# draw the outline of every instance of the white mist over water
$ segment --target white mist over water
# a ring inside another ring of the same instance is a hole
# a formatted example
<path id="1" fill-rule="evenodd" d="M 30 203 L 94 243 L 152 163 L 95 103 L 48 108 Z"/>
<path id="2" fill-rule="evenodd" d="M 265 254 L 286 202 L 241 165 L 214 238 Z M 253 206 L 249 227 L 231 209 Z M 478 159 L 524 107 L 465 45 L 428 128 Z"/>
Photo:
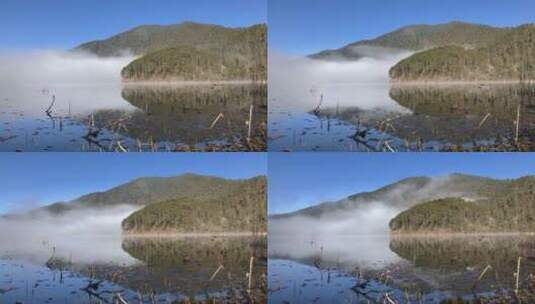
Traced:
<path id="1" fill-rule="evenodd" d="M 127 263 L 132 263 L 136 261 L 121 249 L 122 238 L 121 222 L 140 206 L 120 205 L 120 206 L 97 209 L 87 209 L 72 211 L 56 216 L 51 215 L 44 212 L 32 218 L 25 218 L 14 220 L 0 219 L 0 256 L 7 255 L 16 258 L 23 258 L 42 264 L 50 257 L 54 248 L 58 257 L 67 258 L 72 258 L 73 262 L 80 263 L 96 263 L 100 262 Z"/>
<path id="2" fill-rule="evenodd" d="M 53 50 L 33 50 L 35 51 L 9 52 L 0 52 L 0 101 L 9 103 L 15 110 L 22 111 L 27 115 L 32 114 L 41 115 L 50 104 L 54 94 L 56 98 L 55 110 L 65 116 L 69 109 L 76 113 L 85 114 L 99 108 L 113 108 L 128 109 L 133 108 L 121 98 L 121 69 L 133 60 L 132 56 L 105 58 L 100 58 L 94 55 L 84 53 Z"/>
<path id="3" fill-rule="evenodd" d="M 390 67 L 411 54 L 410 52 L 386 52 L 380 56 L 370 57 L 365 57 L 356 61 L 330 61 L 316 60 L 304 57 L 291 57 L 271 50 L 269 56 L 269 80 L 270 104 L 283 108 L 296 108 L 309 111 L 317 105 L 323 94 L 323 107 L 358 107 L 364 110 L 368 110 L 380 108 L 395 111 L 402 111 L 403 108 L 389 98 L 389 79 L 388 72 Z"/>

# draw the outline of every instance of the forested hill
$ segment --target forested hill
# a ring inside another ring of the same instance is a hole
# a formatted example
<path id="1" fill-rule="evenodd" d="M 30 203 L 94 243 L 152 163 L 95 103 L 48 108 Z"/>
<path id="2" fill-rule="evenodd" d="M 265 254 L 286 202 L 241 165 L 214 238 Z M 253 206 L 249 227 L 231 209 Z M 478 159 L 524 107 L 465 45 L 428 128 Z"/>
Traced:
<path id="1" fill-rule="evenodd" d="M 499 28 L 483 25 L 460 22 L 451 22 L 446 24 L 430 25 L 414 25 L 403 27 L 399 29 L 370 40 L 363 40 L 352 43 L 338 49 L 330 50 L 326 50 L 309 56 L 314 59 L 331 60 L 338 60 L 342 59 L 351 60 L 355 60 L 365 57 L 376 57 L 382 53 L 389 52 L 391 53 L 398 50 L 418 51 L 442 46 L 453 45 L 474 48 L 491 42 L 506 35 L 509 29 L 504 28 Z"/>
<path id="2" fill-rule="evenodd" d="M 390 221 L 390 228 L 393 233 L 425 233 L 442 232 L 461 233 L 484 232 L 535 232 L 535 176 L 529 176 L 506 182 L 506 186 L 500 191 L 491 192 L 479 199 L 473 200 L 467 200 L 460 198 L 446 198 L 431 201 L 417 205 L 401 213 Z"/>
<path id="3" fill-rule="evenodd" d="M 192 80 L 196 81 L 235 80 L 265 80 L 267 76 L 267 26 L 263 24 L 256 25 L 245 28 L 233 28 L 189 22 L 179 24 L 163 26 L 152 25 L 139 27 L 104 40 L 90 42 L 78 46 L 73 50 L 88 52 L 102 57 L 119 56 L 126 54 L 133 54 L 140 57 L 123 69 L 122 74 L 123 78 L 128 81 L 143 80 Z"/>
<path id="4" fill-rule="evenodd" d="M 207 200 L 233 193 L 238 189 L 240 189 L 243 182 L 242 180 L 233 180 L 210 176 L 206 176 L 194 174 L 183 174 L 183 175 L 171 177 L 149 177 L 139 178 L 131 182 L 118 186 L 106 191 L 91 193 L 68 202 L 60 202 L 30 211 L 27 215 L 32 216 L 39 216 L 45 213 L 53 215 L 63 214 L 72 210 L 99 209 L 121 205 L 132 205 L 141 206 L 148 205 L 177 198 L 193 198 L 201 200 Z"/>
<path id="5" fill-rule="evenodd" d="M 182 197 L 150 205 L 134 213 L 122 222 L 123 230 L 128 233 L 202 233 L 247 232 L 254 233 L 267 231 L 267 203 L 266 190 L 267 182 L 265 177 L 256 177 L 242 182 L 226 194 L 211 198 L 195 197 Z"/>
<path id="6" fill-rule="evenodd" d="M 535 80 L 535 25 L 531 24 L 507 30 L 507 35 L 500 35 L 493 40 L 475 48 L 469 48 L 453 45 L 444 46 L 417 53 L 403 60 L 390 69 L 390 77 L 395 81 L 467 81 L 500 80 Z"/>

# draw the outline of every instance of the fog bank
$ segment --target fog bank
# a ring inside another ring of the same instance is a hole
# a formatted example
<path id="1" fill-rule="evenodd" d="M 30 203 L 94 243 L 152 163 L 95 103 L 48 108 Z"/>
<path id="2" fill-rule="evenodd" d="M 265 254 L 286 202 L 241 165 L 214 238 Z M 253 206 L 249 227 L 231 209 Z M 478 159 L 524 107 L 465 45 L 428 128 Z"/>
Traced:
<path id="1" fill-rule="evenodd" d="M 55 114 L 66 116 L 69 112 L 85 114 L 99 108 L 111 108 L 130 109 L 129 105 L 121 97 L 121 69 L 132 61 L 133 57 L 129 56 L 112 58 L 100 58 L 94 55 L 84 53 L 50 50 L 36 50 L 38 51 L 15 52 L 0 52 L 0 101 L 16 104 L 16 109 L 23 111 L 26 115 L 31 114 L 41 115 L 49 106 L 54 95 L 56 100 L 53 110 Z"/>
<path id="2" fill-rule="evenodd" d="M 388 93 L 389 79 L 388 72 L 390 68 L 402 59 L 410 55 L 410 52 L 384 52 L 381 56 L 365 57 L 355 61 L 339 60 L 332 60 L 328 61 L 311 59 L 306 57 L 292 57 L 270 50 L 269 59 L 269 80 L 270 104 L 285 107 L 294 107 L 312 110 L 318 103 L 323 94 L 325 107 L 358 107 L 364 109 L 373 109 L 379 107 L 391 107 L 395 110 L 398 105 L 389 98 Z"/>
<path id="3" fill-rule="evenodd" d="M 73 262 L 82 263 L 111 262 L 134 262 L 132 258 L 121 249 L 122 236 L 121 223 L 126 217 L 139 208 L 139 206 L 122 205 L 116 207 L 96 209 L 86 209 L 68 212 L 58 216 L 54 216 L 44 212 L 37 216 L 31 218 L 11 219 L 0 219 L 0 231 L 9 233 L 0 233 L 0 256 L 7 255 L 13 258 L 24 258 L 40 263 L 45 262 L 51 255 L 54 247 L 58 257 L 66 258 L 72 258 Z"/>

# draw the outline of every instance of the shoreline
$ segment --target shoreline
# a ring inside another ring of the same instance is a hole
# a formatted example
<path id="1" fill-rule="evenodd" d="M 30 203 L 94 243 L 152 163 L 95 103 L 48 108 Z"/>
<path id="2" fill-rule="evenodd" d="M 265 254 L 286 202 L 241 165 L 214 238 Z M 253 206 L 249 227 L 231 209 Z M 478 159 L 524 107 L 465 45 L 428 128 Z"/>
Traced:
<path id="1" fill-rule="evenodd" d="M 246 232 L 216 232 L 194 233 L 188 233 L 166 232 L 158 232 L 136 233 L 127 233 L 123 232 L 122 235 L 123 238 L 199 238 L 222 237 L 246 237 L 263 236 L 267 236 L 267 232 L 256 233 Z"/>
<path id="2" fill-rule="evenodd" d="M 489 237 L 498 236 L 535 236 L 535 232 L 445 232 L 447 231 L 441 232 L 437 231 L 435 232 L 389 232 L 389 236 L 394 238 L 413 237 L 461 237 L 466 236 L 464 237 L 471 236 L 491 236 Z"/>
<path id="3" fill-rule="evenodd" d="M 171 80 L 144 80 L 140 81 L 122 80 L 121 83 L 124 86 L 200 86 L 223 85 L 238 85 L 261 84 L 266 84 L 267 80 L 256 81 L 250 80 L 240 80 L 218 81 L 193 81 Z"/>
<path id="4" fill-rule="evenodd" d="M 422 81 L 401 81 L 389 80 L 390 87 L 417 86 L 447 86 L 478 85 L 509 85 L 514 84 L 518 85 L 523 84 L 535 84 L 535 80 L 531 80 L 523 82 L 517 80 L 478 80 L 470 81 L 448 80 Z"/>

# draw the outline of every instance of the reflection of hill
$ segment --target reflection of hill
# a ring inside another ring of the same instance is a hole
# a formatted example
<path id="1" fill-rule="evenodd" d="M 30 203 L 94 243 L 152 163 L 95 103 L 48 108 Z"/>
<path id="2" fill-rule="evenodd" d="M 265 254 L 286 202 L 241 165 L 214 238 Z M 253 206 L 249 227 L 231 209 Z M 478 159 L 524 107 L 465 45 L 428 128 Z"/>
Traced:
<path id="1" fill-rule="evenodd" d="M 126 128 L 118 128 L 118 132 L 135 139 L 146 141 L 151 138 L 155 141 L 167 141 L 184 143 L 192 145 L 208 141 L 223 140 L 233 141 L 232 139 L 245 137 L 247 133 L 247 127 L 246 122 L 249 117 L 250 104 L 254 104 L 253 130 L 255 134 L 261 132 L 267 120 L 267 91 L 265 85 L 228 85 L 224 86 L 191 86 L 187 87 L 157 86 L 140 86 L 124 87 L 122 94 L 123 98 L 140 110 L 129 113 L 116 110 L 102 110 L 95 113 L 96 125 L 107 126 L 119 121 Z M 209 127 L 220 113 L 224 115 L 213 128 Z"/>
<path id="2" fill-rule="evenodd" d="M 123 243 L 123 249 L 132 256 L 144 262 L 146 266 L 142 267 L 147 273 L 133 277 L 129 283 L 136 285 L 149 281 L 159 282 L 165 286 L 178 286 L 182 291 L 187 290 L 194 293 L 201 292 L 209 286 L 212 289 L 220 289 L 230 287 L 244 287 L 246 281 L 245 276 L 249 268 L 249 260 L 252 255 L 258 257 L 266 255 L 265 248 L 255 252 L 255 247 L 251 245 L 252 239 L 242 238 L 193 238 L 191 239 L 171 239 L 167 240 L 149 239 L 126 239 Z M 210 278 L 219 265 L 223 265 L 224 269 L 214 280 L 209 282 Z M 261 269 L 261 265 L 257 263 L 255 271 L 258 275 L 266 271 Z"/>
<path id="3" fill-rule="evenodd" d="M 390 249 L 403 258 L 413 263 L 415 267 L 421 268 L 425 272 L 433 272 L 458 274 L 468 272 L 473 268 L 480 271 L 488 265 L 492 267 L 494 273 L 484 277 L 484 284 L 493 284 L 498 277 L 499 282 L 509 287 L 512 286 L 514 278 L 512 274 L 516 270 L 518 256 L 522 256 L 524 260 L 522 267 L 526 276 L 535 270 L 535 265 L 530 260 L 535 254 L 535 239 L 531 237 L 489 236 L 460 236 L 458 237 L 442 237 L 430 238 L 419 237 L 413 238 L 409 237 L 393 238 L 390 243 Z M 453 280 L 449 284 L 462 284 L 462 280 L 457 281 Z M 472 273 L 473 276 L 480 273 Z"/>
<path id="4" fill-rule="evenodd" d="M 523 87 L 516 85 L 505 85 L 479 86 L 471 85 L 469 86 L 423 86 L 393 87 L 390 91 L 390 97 L 403 106 L 412 110 L 417 115 L 421 114 L 434 116 L 455 117 L 464 117 L 468 115 L 475 115 L 480 116 L 490 113 L 494 119 L 510 122 L 516 118 L 517 107 L 519 103 L 523 103 L 523 107 L 535 106 L 535 87 Z M 524 121 L 535 122 L 535 112 L 529 111 L 523 111 Z"/>
<path id="5" fill-rule="evenodd" d="M 212 291 L 218 291 L 229 288 L 246 288 L 247 284 L 246 274 L 249 270 L 249 262 L 252 255 L 256 257 L 254 271 L 255 284 L 259 284 L 261 274 L 266 273 L 266 265 L 261 261 L 266 255 L 265 239 L 256 242 L 251 238 L 205 238 L 171 239 L 129 238 L 122 241 L 123 250 L 141 263 L 131 266 L 126 266 L 113 264 L 109 265 L 104 264 L 87 266 L 79 271 L 85 274 L 93 271 L 98 278 L 111 280 L 130 289 L 146 292 L 155 291 L 159 293 L 164 292 L 178 292 L 188 295 L 192 295 Z M 224 268 L 211 282 L 209 279 L 221 264 Z"/>
<path id="6" fill-rule="evenodd" d="M 366 111 L 354 108 L 335 109 L 326 109 L 324 113 L 355 124 L 359 123 L 368 127 L 387 128 L 388 132 L 397 137 L 411 141 L 443 141 L 456 144 L 468 143 L 474 140 L 483 140 L 492 139 L 498 136 L 510 136 L 514 133 L 517 110 L 520 103 L 520 129 L 534 128 L 535 124 L 535 86 L 523 87 L 512 85 L 477 86 L 473 85 L 461 85 L 459 86 L 404 86 L 391 88 L 389 96 L 403 107 L 410 110 L 411 114 L 393 113 L 378 110 Z"/>

